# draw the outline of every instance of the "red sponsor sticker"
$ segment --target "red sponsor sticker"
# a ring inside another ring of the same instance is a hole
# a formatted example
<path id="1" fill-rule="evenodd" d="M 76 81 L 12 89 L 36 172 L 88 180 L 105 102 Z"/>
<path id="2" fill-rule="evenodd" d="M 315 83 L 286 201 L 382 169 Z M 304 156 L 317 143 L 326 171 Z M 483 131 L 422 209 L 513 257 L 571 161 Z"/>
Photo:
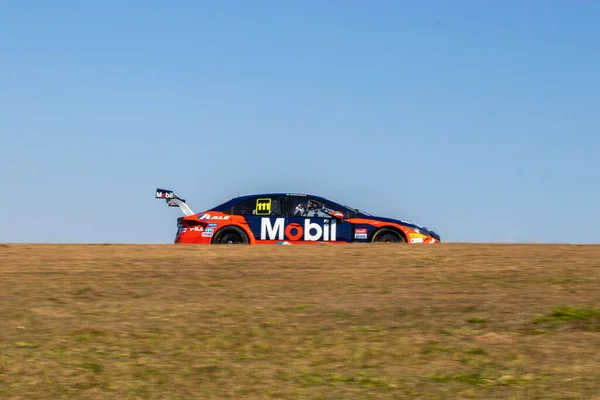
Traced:
<path id="1" fill-rule="evenodd" d="M 367 230 L 366 228 L 364 229 L 355 229 L 355 234 L 367 234 Z"/>

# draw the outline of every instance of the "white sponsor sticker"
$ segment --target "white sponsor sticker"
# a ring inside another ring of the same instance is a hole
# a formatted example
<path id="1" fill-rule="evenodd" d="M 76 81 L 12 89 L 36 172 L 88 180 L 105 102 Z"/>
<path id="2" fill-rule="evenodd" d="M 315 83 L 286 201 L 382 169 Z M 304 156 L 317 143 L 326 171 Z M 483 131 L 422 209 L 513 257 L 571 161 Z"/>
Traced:
<path id="1" fill-rule="evenodd" d="M 197 218 L 200 220 L 226 220 L 230 219 L 230 216 L 228 215 L 219 215 L 211 216 L 210 214 L 206 213 L 201 215 Z"/>

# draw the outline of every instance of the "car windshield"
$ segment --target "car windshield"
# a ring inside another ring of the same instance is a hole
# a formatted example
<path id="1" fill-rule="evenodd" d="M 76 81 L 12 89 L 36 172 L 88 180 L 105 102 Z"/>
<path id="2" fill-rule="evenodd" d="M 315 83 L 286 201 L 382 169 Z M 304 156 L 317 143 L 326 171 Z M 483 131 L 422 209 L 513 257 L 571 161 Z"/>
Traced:
<path id="1" fill-rule="evenodd" d="M 364 211 L 360 210 L 356 208 L 351 207 L 347 205 L 345 205 L 343 206 L 355 212 L 366 215 L 370 216 L 374 216 L 373 215 Z"/>

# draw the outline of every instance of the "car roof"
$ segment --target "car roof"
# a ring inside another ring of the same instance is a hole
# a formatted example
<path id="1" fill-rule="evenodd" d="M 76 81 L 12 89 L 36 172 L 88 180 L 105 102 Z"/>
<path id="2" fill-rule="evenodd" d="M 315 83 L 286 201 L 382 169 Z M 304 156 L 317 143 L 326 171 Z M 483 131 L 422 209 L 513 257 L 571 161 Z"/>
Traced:
<path id="1" fill-rule="evenodd" d="M 342 205 L 334 201 L 321 196 L 311 194 L 303 193 L 290 193 L 281 192 L 277 193 L 259 193 L 246 195 L 235 197 L 211 209 L 217 211 L 222 211 L 228 208 L 233 205 L 251 198 L 260 197 L 268 197 L 291 196 L 300 196 L 311 197 L 317 199 L 323 200 L 340 205 Z"/>

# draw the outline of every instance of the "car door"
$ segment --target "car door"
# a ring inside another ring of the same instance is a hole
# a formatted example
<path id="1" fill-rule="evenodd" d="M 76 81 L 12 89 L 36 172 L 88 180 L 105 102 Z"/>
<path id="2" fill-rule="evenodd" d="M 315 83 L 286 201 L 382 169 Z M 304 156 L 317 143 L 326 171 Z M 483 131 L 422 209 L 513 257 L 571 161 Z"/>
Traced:
<path id="1" fill-rule="evenodd" d="M 283 237 L 284 227 L 284 215 L 282 210 L 283 196 L 255 196 L 238 203 L 233 208 L 233 214 L 244 216 L 245 219 L 257 242 L 259 243 L 271 240 L 284 240 L 278 237 Z M 277 228 L 280 232 L 276 232 Z"/>
<path id="2" fill-rule="evenodd" d="M 287 214 L 285 220 L 285 233 L 286 239 L 290 241 L 309 242 L 351 242 L 352 232 L 352 224 L 343 219 L 333 218 L 332 213 L 336 211 L 344 213 L 344 210 L 337 210 L 335 205 L 323 199 L 299 195 L 293 195 L 287 197 L 288 203 L 285 209 Z M 348 218 L 345 214 L 343 218 Z"/>

